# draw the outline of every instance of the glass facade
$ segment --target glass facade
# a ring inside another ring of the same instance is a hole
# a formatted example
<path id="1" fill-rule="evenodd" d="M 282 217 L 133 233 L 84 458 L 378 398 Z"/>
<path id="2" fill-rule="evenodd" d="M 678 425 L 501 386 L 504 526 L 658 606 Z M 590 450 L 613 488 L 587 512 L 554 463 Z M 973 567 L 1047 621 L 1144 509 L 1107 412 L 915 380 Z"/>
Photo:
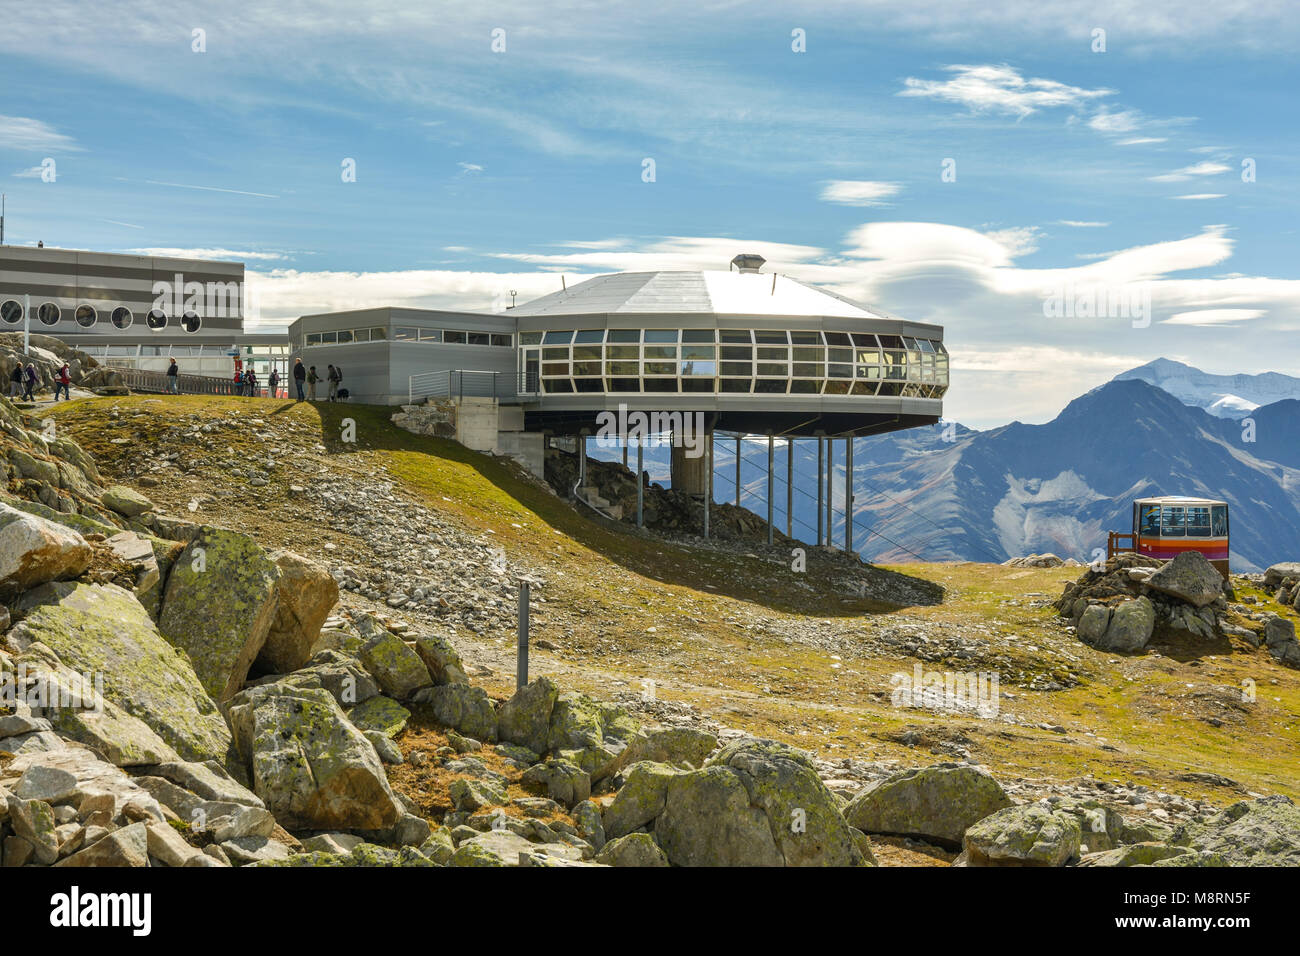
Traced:
<path id="1" fill-rule="evenodd" d="M 949 383 L 948 355 L 940 341 L 892 335 L 827 331 L 646 328 L 642 329 L 587 329 L 520 332 L 520 349 L 540 352 L 540 390 L 546 394 L 651 392 L 655 393 L 876 395 L 941 398 Z"/>

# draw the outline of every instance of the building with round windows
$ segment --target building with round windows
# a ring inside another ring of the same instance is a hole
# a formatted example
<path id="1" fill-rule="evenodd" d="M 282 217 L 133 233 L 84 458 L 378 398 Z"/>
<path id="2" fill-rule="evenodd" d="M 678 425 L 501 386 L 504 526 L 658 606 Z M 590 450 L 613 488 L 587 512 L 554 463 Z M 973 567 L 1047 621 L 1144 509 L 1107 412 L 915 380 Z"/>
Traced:
<path id="1" fill-rule="evenodd" d="M 244 332 L 246 294 L 243 263 L 235 262 L 116 254 L 42 247 L 0 246 L 0 331 L 30 331 L 56 337 L 108 364 L 163 372 L 174 357 L 186 373 L 226 377 L 232 373 L 235 352 L 262 374 L 277 366 L 283 371 L 287 358 L 287 342 L 283 333 L 251 334 Z"/>

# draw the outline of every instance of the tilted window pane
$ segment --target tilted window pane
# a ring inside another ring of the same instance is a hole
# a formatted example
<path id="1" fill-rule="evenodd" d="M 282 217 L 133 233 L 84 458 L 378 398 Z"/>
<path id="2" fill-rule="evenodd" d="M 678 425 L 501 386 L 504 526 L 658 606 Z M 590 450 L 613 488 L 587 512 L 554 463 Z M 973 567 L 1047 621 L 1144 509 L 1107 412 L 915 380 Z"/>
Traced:
<path id="1" fill-rule="evenodd" d="M 784 344 L 788 342 L 786 331 L 779 331 L 759 330 L 755 332 L 755 340 L 759 343 L 779 343 Z"/>
<path id="2" fill-rule="evenodd" d="M 648 329 L 644 331 L 644 341 L 647 343 L 675 343 L 678 341 L 679 331 L 675 329 Z"/>
<path id="3" fill-rule="evenodd" d="M 583 343 L 599 343 L 604 341 L 604 329 L 597 330 L 583 330 L 577 331 L 574 340 L 574 344 Z"/>
<path id="4" fill-rule="evenodd" d="M 641 333 L 640 329 L 609 329 L 607 335 L 607 342 L 612 343 L 639 343 L 641 339 Z"/>
<path id="5" fill-rule="evenodd" d="M 724 343 L 750 343 L 752 340 L 752 334 L 750 330 L 743 330 L 725 329 L 720 331 L 720 340 Z"/>
<path id="6" fill-rule="evenodd" d="M 541 343 L 542 335 L 541 331 L 520 332 L 520 345 L 536 345 Z"/>
<path id="7" fill-rule="evenodd" d="M 814 331 L 792 331 L 790 334 L 791 342 L 796 345 L 822 345 L 821 334 Z"/>
<path id="8" fill-rule="evenodd" d="M 553 330 L 546 332 L 542 344 L 551 345 L 570 344 L 573 334 L 572 330 Z"/>
<path id="9" fill-rule="evenodd" d="M 716 339 L 716 330 L 712 329 L 687 329 L 683 330 L 682 339 L 682 343 L 713 343 Z"/>

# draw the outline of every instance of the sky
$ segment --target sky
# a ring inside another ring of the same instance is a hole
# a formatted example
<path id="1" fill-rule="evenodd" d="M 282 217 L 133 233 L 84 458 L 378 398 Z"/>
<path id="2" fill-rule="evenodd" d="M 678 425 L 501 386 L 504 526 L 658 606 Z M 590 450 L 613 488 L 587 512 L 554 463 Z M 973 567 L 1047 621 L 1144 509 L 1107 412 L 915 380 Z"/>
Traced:
<path id="1" fill-rule="evenodd" d="M 301 314 L 376 304 L 495 311 L 602 272 L 725 268 L 737 252 L 759 252 L 775 270 L 906 318 L 943 325 L 954 368 L 944 416 L 975 428 L 1051 420 L 1074 396 L 1162 355 L 1215 373 L 1300 372 L 1300 264 L 1295 253 L 1300 153 L 1295 56 L 1300 20 L 1273 0 L 1102 2 L 741 2 L 359 3 L 336 0 L 21 4 L 0 0 L 0 190 L 7 194 L 6 243 L 244 260 L 260 327 L 282 327 Z"/>

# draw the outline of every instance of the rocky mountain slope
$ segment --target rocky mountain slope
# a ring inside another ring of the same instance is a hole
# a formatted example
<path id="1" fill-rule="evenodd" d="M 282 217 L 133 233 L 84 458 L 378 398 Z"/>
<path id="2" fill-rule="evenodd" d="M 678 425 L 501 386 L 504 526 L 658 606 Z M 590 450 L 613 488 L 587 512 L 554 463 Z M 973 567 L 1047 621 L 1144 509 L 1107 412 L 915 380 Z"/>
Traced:
<path id="1" fill-rule="evenodd" d="M 31 424 L 15 421 L 7 434 L 38 461 L 67 460 L 92 449 L 98 463 L 79 466 L 83 488 L 51 508 L 26 498 L 43 486 L 10 467 L 13 520 L 0 528 L 13 623 L 3 639 L 5 673 L 70 689 L 88 673 L 101 713 L 13 705 L 0 718 L 5 853 L 28 865 L 1133 864 L 1286 863 L 1300 840 L 1292 794 L 1300 673 L 1273 650 L 1286 642 L 1252 641 L 1226 628 L 1254 634 L 1295 619 L 1296 577 L 1238 581 L 1234 607 L 1222 606 L 1207 644 L 1155 626 L 1143 647 L 1125 651 L 1089 646 L 1082 612 L 1077 624 L 1049 606 L 1076 571 L 918 564 L 901 570 L 943 586 L 943 603 L 903 607 L 869 599 L 837 562 L 805 580 L 782 552 L 700 547 L 595 524 L 514 469 L 447 443 L 405 435 L 387 425 L 384 411 L 252 399 L 85 400 L 58 408 L 62 458 L 36 444 Z M 515 694 L 511 648 L 516 574 L 536 579 L 533 683 Z M 932 691 L 967 675 L 997 676 L 976 706 Z M 357 442 L 342 442 L 344 416 L 356 426 Z"/>
<path id="2" fill-rule="evenodd" d="M 1176 361 L 1160 358 L 1145 365 L 1121 373 L 1115 377 L 1115 381 L 1142 380 L 1171 394 L 1183 403 L 1200 408 L 1217 417 L 1236 420 L 1244 418 L 1261 406 L 1283 401 L 1300 399 L 1300 378 L 1279 373 L 1222 375 L 1209 373 Z"/>

